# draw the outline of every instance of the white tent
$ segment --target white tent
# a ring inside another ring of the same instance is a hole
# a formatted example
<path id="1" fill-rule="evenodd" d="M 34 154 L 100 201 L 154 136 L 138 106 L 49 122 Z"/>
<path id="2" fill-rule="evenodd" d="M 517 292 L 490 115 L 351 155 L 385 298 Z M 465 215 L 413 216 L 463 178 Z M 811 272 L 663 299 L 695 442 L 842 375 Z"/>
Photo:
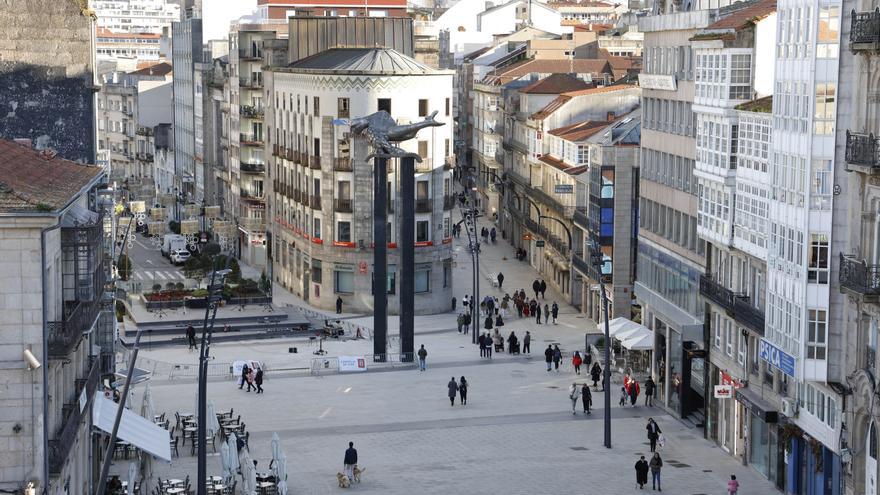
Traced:
<path id="1" fill-rule="evenodd" d="M 154 424 L 151 419 L 146 419 L 125 408 L 122 415 L 117 437 L 154 456 L 169 462 L 171 461 L 170 442 L 170 436 L 168 431 Z M 105 398 L 100 394 L 96 394 L 93 409 L 93 425 L 108 433 L 112 432 L 115 418 L 119 405 L 111 400 Z"/>
<path id="2" fill-rule="evenodd" d="M 653 336 L 652 332 L 647 334 L 641 334 L 633 336 L 621 342 L 621 346 L 632 351 L 653 350 Z"/>
<path id="3" fill-rule="evenodd" d="M 640 328 L 650 331 L 645 327 L 624 317 L 619 317 L 612 319 L 609 323 L 609 335 L 618 339 L 617 335 L 622 332 L 636 330 Z"/>

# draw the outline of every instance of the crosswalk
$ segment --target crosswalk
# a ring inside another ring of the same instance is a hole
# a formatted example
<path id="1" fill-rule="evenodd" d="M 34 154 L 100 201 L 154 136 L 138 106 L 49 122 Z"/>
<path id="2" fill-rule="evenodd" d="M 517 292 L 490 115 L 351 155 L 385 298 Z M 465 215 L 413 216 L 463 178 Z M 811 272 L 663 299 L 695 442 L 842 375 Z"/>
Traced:
<path id="1" fill-rule="evenodd" d="M 182 271 L 178 270 L 140 270 L 134 272 L 134 280 L 158 280 L 175 281 L 182 280 L 186 278 Z"/>

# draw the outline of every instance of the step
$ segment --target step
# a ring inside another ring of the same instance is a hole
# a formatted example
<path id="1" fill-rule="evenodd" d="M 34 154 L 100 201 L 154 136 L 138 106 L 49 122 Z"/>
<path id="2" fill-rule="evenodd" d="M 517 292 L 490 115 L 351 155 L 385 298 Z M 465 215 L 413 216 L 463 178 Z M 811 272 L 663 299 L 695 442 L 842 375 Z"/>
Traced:
<path id="1" fill-rule="evenodd" d="M 230 325 L 230 333 L 236 332 L 257 331 L 264 331 L 268 328 L 273 331 L 292 328 L 298 331 L 309 331 L 313 326 L 309 321 L 277 321 L 267 324 L 260 321 L 252 321 L 249 323 Z M 136 335 L 139 327 L 147 335 L 157 336 L 162 335 L 184 336 L 187 324 L 176 324 L 163 326 L 151 326 L 145 327 L 141 325 L 133 329 L 125 329 L 124 336 L 133 338 Z M 223 330 L 225 324 L 218 319 L 214 324 L 214 335 L 224 334 Z M 192 323 L 199 335 L 205 320 L 194 322 Z"/>
<path id="2" fill-rule="evenodd" d="M 307 330 L 294 330 L 274 331 L 268 332 L 264 331 L 251 330 L 249 331 L 222 333 L 224 332 L 215 332 L 211 339 L 212 343 L 223 342 L 230 342 L 246 340 L 258 340 L 278 338 L 303 337 L 311 336 L 311 332 Z M 179 346 L 186 345 L 186 336 L 174 336 L 166 334 L 154 335 L 150 333 L 144 333 L 141 338 L 141 346 L 148 348 L 155 346 Z M 134 341 L 134 335 L 126 335 L 119 338 L 123 345 L 131 345 Z"/>
<path id="3" fill-rule="evenodd" d="M 161 319 L 145 322 L 135 322 L 138 327 L 145 329 L 149 328 L 180 327 L 184 328 L 191 324 L 197 327 L 202 325 L 204 321 L 204 311 L 199 309 L 188 310 L 197 316 L 173 319 L 175 315 L 170 310 L 167 314 L 173 315 Z M 286 321 L 291 320 L 290 316 L 285 312 L 281 311 L 277 311 L 272 313 L 265 313 L 265 315 L 247 315 L 227 317 L 215 317 L 215 325 L 223 326 L 228 323 L 233 324 L 239 322 L 252 322 L 256 320 L 263 321 L 266 319 L 269 321 Z M 298 317 L 293 320 L 298 322 L 307 320 L 302 317 Z"/>

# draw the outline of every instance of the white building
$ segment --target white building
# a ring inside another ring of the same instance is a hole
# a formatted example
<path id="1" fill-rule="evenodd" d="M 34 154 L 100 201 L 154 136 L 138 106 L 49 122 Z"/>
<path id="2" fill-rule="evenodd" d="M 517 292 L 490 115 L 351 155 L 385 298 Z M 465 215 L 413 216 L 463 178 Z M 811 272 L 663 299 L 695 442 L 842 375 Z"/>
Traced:
<path id="1" fill-rule="evenodd" d="M 97 26 L 118 33 L 142 33 L 161 34 L 163 29 L 170 27 L 171 23 L 180 20 L 181 16 L 180 5 L 167 0 L 92 0 L 88 5 L 97 14 Z"/>
<path id="2" fill-rule="evenodd" d="M 135 137 L 138 126 L 138 120 L 137 116 L 138 108 L 137 87 L 131 85 L 124 79 L 113 78 L 103 85 L 97 95 L 98 143 L 99 156 L 106 156 L 106 163 L 99 163 L 108 170 L 110 179 L 121 186 L 125 180 L 136 176 L 135 156 L 136 148 Z"/>
<path id="3" fill-rule="evenodd" d="M 196 111 L 201 112 L 201 90 L 197 65 L 203 61 L 202 38 L 201 33 L 202 21 L 198 18 L 190 18 L 173 24 L 172 48 L 173 56 L 174 147 L 175 181 L 173 192 L 178 203 L 199 202 L 204 199 L 204 173 L 197 143 L 202 138 L 196 136 L 201 124 L 196 117 Z M 176 212 L 183 209 L 176 207 Z"/>

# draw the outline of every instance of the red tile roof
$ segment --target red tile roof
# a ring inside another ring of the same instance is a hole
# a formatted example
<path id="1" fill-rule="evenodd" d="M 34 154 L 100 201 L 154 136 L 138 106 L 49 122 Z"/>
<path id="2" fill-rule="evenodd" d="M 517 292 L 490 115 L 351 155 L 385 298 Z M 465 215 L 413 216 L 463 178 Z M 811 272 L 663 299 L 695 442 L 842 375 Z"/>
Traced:
<path id="1" fill-rule="evenodd" d="M 620 84 L 622 85 L 605 86 L 564 93 L 564 95 L 571 96 L 578 96 L 610 92 L 628 89 L 634 89 L 638 88 L 638 86 L 625 84 Z"/>
<path id="2" fill-rule="evenodd" d="M 608 121 L 591 121 L 587 120 L 559 128 L 549 131 L 549 134 L 559 137 L 568 141 L 574 142 L 584 140 L 594 135 L 610 124 Z"/>
<path id="3" fill-rule="evenodd" d="M 160 62 L 138 70 L 129 73 L 130 75 L 143 76 L 163 76 L 167 75 L 172 72 L 172 65 L 166 62 Z"/>
<path id="4" fill-rule="evenodd" d="M 519 90 L 520 93 L 535 94 L 560 94 L 565 92 L 595 87 L 595 84 L 589 84 L 580 79 L 567 74 L 560 74 L 556 73 L 544 78 L 531 84 Z"/>
<path id="5" fill-rule="evenodd" d="M 617 85 L 597 87 L 589 89 L 568 92 L 564 93 L 549 103 L 543 108 L 529 117 L 533 120 L 543 120 L 557 110 L 574 97 L 594 94 L 598 94 L 628 89 L 637 88 L 637 86 L 628 84 L 621 84 Z"/>
<path id="6" fill-rule="evenodd" d="M 535 120 L 543 120 L 565 104 L 573 98 L 565 94 L 559 96 L 548 104 L 543 108 L 530 116 L 530 119 Z"/>
<path id="7" fill-rule="evenodd" d="M 572 167 L 561 160 L 555 157 L 548 155 L 543 155 L 538 158 L 542 162 L 561 170 L 566 170 Z"/>
<path id="8" fill-rule="evenodd" d="M 612 67 L 606 59 L 530 59 L 509 66 L 498 72 L 487 76 L 483 81 L 490 84 L 505 84 L 532 73 L 547 74 L 562 73 L 588 74 L 597 77 L 603 74 L 612 74 Z"/>
<path id="9" fill-rule="evenodd" d="M 738 31 L 750 26 L 756 21 L 760 20 L 776 12 L 777 6 L 776 0 L 761 0 L 752 6 L 736 11 L 724 17 L 718 21 L 708 26 L 705 30 L 721 30 L 730 29 Z"/>
<path id="10" fill-rule="evenodd" d="M 43 212 L 56 211 L 67 205 L 84 188 L 95 181 L 104 171 L 99 167 L 81 164 L 58 157 L 52 152 L 36 150 L 30 147 L 7 140 L 0 140 L 0 212 Z"/>

